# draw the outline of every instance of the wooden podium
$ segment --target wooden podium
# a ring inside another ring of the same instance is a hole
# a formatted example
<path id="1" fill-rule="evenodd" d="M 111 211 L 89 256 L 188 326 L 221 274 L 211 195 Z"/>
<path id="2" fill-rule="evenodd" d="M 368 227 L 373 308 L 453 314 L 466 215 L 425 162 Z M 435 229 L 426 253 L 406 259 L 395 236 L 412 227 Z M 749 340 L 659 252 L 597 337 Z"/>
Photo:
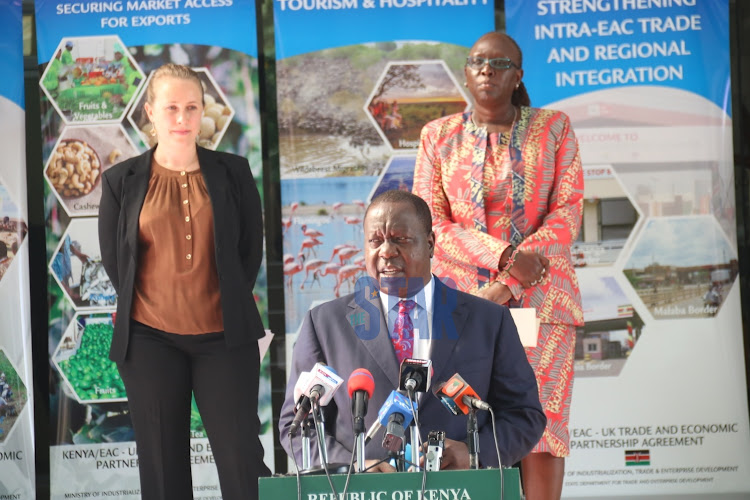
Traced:
<path id="1" fill-rule="evenodd" d="M 300 477 L 301 485 L 301 500 L 495 500 L 500 499 L 500 473 L 498 469 L 483 469 L 479 470 L 439 471 L 427 473 L 424 496 L 420 498 L 423 472 L 380 473 L 352 473 L 347 491 L 346 499 L 342 499 L 335 497 L 325 475 L 304 476 Z M 287 475 L 259 479 L 259 500 L 293 500 L 297 498 L 297 479 L 295 475 Z M 520 481 L 518 468 L 505 468 L 503 472 L 503 500 L 520 500 Z M 343 493 L 346 475 L 339 474 L 330 476 L 339 496 Z"/>

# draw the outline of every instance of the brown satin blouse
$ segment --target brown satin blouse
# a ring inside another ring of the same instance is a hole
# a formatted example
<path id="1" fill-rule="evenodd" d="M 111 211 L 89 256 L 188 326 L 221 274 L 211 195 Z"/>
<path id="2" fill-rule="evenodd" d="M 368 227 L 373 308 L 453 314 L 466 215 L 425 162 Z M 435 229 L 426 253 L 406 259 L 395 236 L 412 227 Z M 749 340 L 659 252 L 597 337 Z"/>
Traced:
<path id="1" fill-rule="evenodd" d="M 190 335 L 224 331 L 218 277 L 215 258 L 213 211 L 203 177 L 199 169 L 191 172 L 169 170 L 153 160 L 148 189 L 139 219 L 139 235 L 138 264 L 131 315 L 134 320 L 165 332 Z"/>

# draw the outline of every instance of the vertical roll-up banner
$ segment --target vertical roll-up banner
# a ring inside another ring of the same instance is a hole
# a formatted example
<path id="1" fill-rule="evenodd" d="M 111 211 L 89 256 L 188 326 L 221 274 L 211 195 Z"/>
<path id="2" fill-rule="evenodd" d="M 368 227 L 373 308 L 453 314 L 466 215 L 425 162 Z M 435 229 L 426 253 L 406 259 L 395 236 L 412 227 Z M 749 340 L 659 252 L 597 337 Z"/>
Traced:
<path id="1" fill-rule="evenodd" d="M 143 106 L 147 84 L 155 68 L 169 62 L 192 66 L 204 82 L 206 105 L 199 142 L 204 147 L 246 156 L 262 194 L 255 3 L 251 0 L 99 1 L 39 0 L 35 2 L 42 102 L 43 172 L 45 177 L 49 306 L 49 356 L 51 379 L 51 422 L 50 477 L 52 498 L 114 497 L 130 499 L 140 498 L 137 455 L 124 387 L 114 364 L 108 358 L 116 296 L 101 263 L 96 219 L 101 192 L 100 174 L 120 161 L 139 154 L 153 145 Z M 217 498 L 220 492 L 213 455 L 194 401 L 191 419 L 191 458 L 195 498 Z M 259 411 L 267 463 L 272 463 L 270 384 L 266 359 L 261 374 Z M 254 291 L 261 314 L 266 317 L 267 291 L 264 265 Z"/>
<path id="2" fill-rule="evenodd" d="M 533 105 L 563 110 L 571 117 L 581 148 L 585 177 L 583 229 L 573 251 L 583 296 L 585 326 L 578 330 L 571 425 L 571 455 L 566 465 L 565 496 L 665 494 L 707 494 L 750 491 L 750 445 L 738 275 L 730 95 L 729 12 L 728 0 L 643 0 L 539 1 L 505 0 L 508 31 L 524 50 L 525 80 Z"/>
<path id="3" fill-rule="evenodd" d="M 33 426 L 33 394 L 29 292 L 28 242 L 25 138 L 24 79 L 21 0 L 12 0 L 0 4 L 0 72 L 4 76 L 0 81 L 0 140 L 3 152 L 3 160 L 0 164 L 0 498 L 35 498 L 35 464 Z"/>
<path id="4" fill-rule="evenodd" d="M 403 0 L 332 0 L 318 3 L 304 0 L 276 0 L 274 6 L 277 65 L 277 80 L 286 320 L 286 333 L 296 335 L 306 312 L 316 304 L 353 292 L 357 278 L 365 275 L 362 222 L 368 201 L 381 192 L 395 188 L 411 190 L 414 165 L 422 126 L 430 120 L 468 109 L 471 103 L 463 85 L 463 67 L 469 48 L 479 36 L 494 29 L 494 4 L 485 0 L 470 2 Z"/>

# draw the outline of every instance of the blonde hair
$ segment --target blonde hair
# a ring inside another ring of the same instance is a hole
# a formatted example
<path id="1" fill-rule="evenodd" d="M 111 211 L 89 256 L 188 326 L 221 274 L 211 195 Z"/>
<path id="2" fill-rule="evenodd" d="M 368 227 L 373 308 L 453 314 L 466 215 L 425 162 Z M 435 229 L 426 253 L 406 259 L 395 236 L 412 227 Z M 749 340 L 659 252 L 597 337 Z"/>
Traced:
<path id="1" fill-rule="evenodd" d="M 155 70 L 149 82 L 147 89 L 147 102 L 152 106 L 155 99 L 155 82 L 161 78 L 168 77 L 179 78 L 196 82 L 201 90 L 202 99 L 202 103 L 205 104 L 203 83 L 198 74 L 194 70 L 189 67 L 172 63 L 167 63 Z"/>

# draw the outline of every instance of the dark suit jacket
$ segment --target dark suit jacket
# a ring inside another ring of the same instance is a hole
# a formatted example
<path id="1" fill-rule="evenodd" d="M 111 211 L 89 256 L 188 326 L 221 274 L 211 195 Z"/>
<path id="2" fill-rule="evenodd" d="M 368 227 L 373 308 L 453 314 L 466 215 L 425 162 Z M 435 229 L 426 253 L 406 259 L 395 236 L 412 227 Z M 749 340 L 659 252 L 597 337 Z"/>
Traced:
<path id="1" fill-rule="evenodd" d="M 508 308 L 454 289 L 435 279 L 431 358 L 434 370 L 432 384 L 445 381 L 457 372 L 468 382 L 481 398 L 492 406 L 496 416 L 497 436 L 503 464 L 512 465 L 526 455 L 541 437 L 547 422 L 539 401 L 535 376 L 528 362 Z M 294 416 L 293 390 L 300 373 L 311 369 L 316 362 L 326 362 L 346 381 L 354 369 L 365 368 L 371 372 L 376 382 L 366 418 L 367 428 L 376 420 L 378 411 L 391 391 L 398 388 L 399 368 L 379 299 L 366 290 L 322 304 L 308 312 L 295 345 L 285 401 L 280 414 L 279 427 L 282 446 L 290 453 L 289 427 Z M 343 386 L 324 410 L 329 462 L 349 462 L 354 443 L 350 397 Z M 420 428 L 423 441 L 430 430 L 443 430 L 449 439 L 466 440 L 467 416 L 453 416 L 433 394 L 424 394 L 419 405 Z M 488 412 L 478 412 L 481 466 L 497 466 L 497 459 Z M 383 459 L 387 454 L 381 446 L 382 430 L 366 447 L 366 458 Z M 295 437 L 294 450 L 299 464 L 301 459 L 301 438 Z M 313 464 L 319 464 L 317 449 L 313 447 Z"/>
<path id="2" fill-rule="evenodd" d="M 260 197 L 246 159 L 232 154 L 217 152 L 198 147 L 198 158 L 213 210 L 214 224 L 214 240 L 226 342 L 230 347 L 257 341 L 264 333 L 263 325 L 252 294 L 261 263 L 263 247 L 263 233 Z M 103 265 L 118 294 L 117 315 L 110 355 L 113 361 L 119 362 L 126 358 L 129 337 L 130 315 L 138 257 L 138 233 L 140 213 L 148 188 L 153 150 L 127 160 L 105 171 L 102 177 L 102 194 L 99 211 L 99 239 Z"/>

